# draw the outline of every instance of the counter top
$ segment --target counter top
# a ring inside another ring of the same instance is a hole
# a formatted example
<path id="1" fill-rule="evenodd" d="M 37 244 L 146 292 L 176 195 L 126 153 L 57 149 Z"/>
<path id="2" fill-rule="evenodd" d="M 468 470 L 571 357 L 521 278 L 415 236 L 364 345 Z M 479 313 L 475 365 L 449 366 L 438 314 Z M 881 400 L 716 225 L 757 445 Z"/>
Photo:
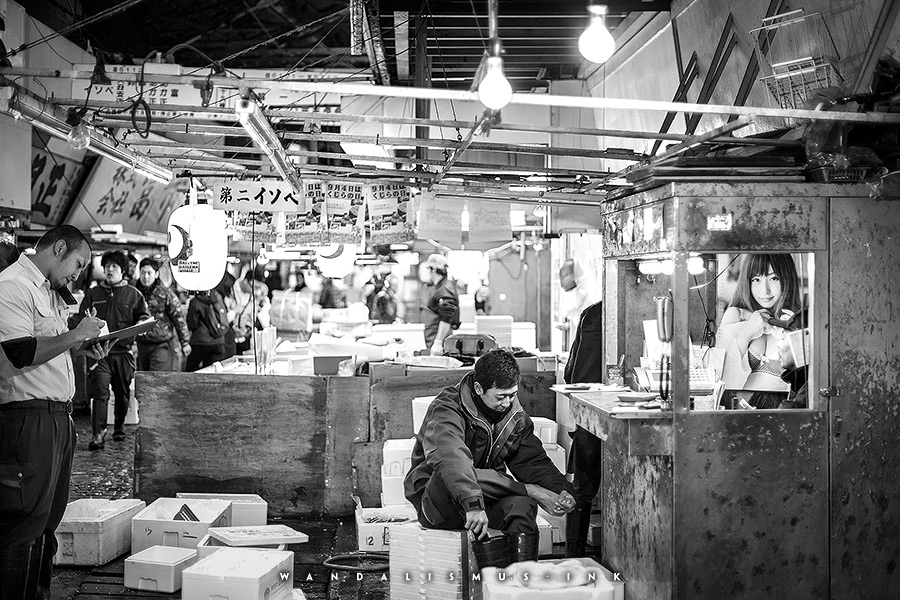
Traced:
<path id="1" fill-rule="evenodd" d="M 659 409 L 642 409 L 633 404 L 619 401 L 617 395 L 621 392 L 609 391 L 564 391 L 570 398 L 590 409 L 598 411 L 612 418 L 621 419 L 662 420 L 671 420 L 673 415 L 672 411 L 663 411 Z"/>
<path id="2" fill-rule="evenodd" d="M 621 403 L 618 399 L 616 391 L 564 391 L 570 398 L 569 408 L 572 422 L 590 432 L 601 440 L 606 441 L 612 436 L 620 443 L 626 445 L 628 456 L 672 456 L 672 434 L 673 412 L 656 409 L 640 409 L 635 406 Z"/>

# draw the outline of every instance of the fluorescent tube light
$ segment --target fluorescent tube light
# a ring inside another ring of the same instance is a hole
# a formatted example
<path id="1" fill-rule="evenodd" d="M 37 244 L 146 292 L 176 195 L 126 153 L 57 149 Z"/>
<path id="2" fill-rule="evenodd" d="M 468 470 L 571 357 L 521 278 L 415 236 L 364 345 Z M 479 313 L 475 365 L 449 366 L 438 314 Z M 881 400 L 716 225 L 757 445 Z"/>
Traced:
<path id="1" fill-rule="evenodd" d="M 235 109 L 238 119 L 254 143 L 269 159 L 273 166 L 282 178 L 290 184 L 296 194 L 302 194 L 302 183 L 279 139 L 265 116 L 254 99 L 246 98 L 240 100 Z"/>

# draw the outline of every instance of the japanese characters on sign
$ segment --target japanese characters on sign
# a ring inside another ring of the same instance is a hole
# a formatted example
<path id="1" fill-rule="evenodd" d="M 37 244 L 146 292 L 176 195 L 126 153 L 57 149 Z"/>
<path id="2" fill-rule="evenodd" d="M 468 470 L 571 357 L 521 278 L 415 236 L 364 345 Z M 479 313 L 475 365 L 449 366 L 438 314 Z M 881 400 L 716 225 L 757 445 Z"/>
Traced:
<path id="1" fill-rule="evenodd" d="M 250 213 L 235 211 L 227 211 L 226 215 L 236 233 L 244 240 L 254 242 L 257 246 L 261 244 L 274 244 L 277 240 L 276 221 L 274 213 L 269 211 L 259 211 Z"/>
<path id="2" fill-rule="evenodd" d="M 369 198 L 367 209 L 372 243 L 377 245 L 411 241 L 414 237 L 414 232 L 410 217 L 410 192 L 408 187 L 400 184 L 374 184 L 368 187 Z"/>
<path id="3" fill-rule="evenodd" d="M 323 182 L 305 179 L 303 183 L 304 200 L 301 204 L 302 208 L 299 212 L 285 213 L 285 243 L 289 245 L 308 245 L 312 246 L 324 244 L 326 240 L 324 214 L 325 199 Z"/>
<path id="4" fill-rule="evenodd" d="M 55 226 L 61 223 L 74 197 L 74 186 L 78 184 L 84 169 L 83 162 L 85 150 L 73 150 L 64 142 L 51 138 L 47 143 L 47 147 L 33 147 L 31 167 L 31 192 L 32 222 L 44 225 Z"/>
<path id="5" fill-rule="evenodd" d="M 256 181 L 227 180 L 211 186 L 213 194 L 213 207 L 221 210 L 249 212 L 263 211 L 274 212 L 278 211 L 291 212 L 302 210 L 303 198 L 294 192 L 289 184 L 278 180 Z"/>
<path id="6" fill-rule="evenodd" d="M 458 245 L 462 240 L 461 217 L 465 204 L 465 200 L 450 197 L 437 199 L 432 192 L 423 192 L 420 197 L 420 216 L 418 237 L 425 239 L 433 239 L 449 245 Z"/>
<path id="7" fill-rule="evenodd" d="M 361 245 L 363 241 L 363 230 L 365 214 L 365 198 L 362 184 L 328 181 L 324 183 L 325 203 L 325 213 L 327 225 L 328 243 L 351 243 Z"/>
<path id="8" fill-rule="evenodd" d="M 470 202 L 468 206 L 469 212 L 469 242 L 483 242 L 504 241 L 510 239 L 512 232 L 509 207 L 505 204 L 488 202 Z"/>

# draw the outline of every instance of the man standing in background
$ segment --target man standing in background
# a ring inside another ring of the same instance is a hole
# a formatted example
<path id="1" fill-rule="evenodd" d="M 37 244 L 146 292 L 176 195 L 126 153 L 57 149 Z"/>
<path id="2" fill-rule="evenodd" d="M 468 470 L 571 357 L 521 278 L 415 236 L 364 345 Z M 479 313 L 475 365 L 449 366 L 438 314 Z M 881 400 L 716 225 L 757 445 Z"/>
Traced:
<path id="1" fill-rule="evenodd" d="M 448 277 L 448 262 L 445 256 L 438 254 L 431 254 L 426 261 L 425 266 L 430 280 L 428 284 L 430 288 L 427 302 L 421 310 L 421 319 L 425 326 L 424 331 L 426 345 L 432 355 L 443 355 L 443 343 L 445 338 L 460 325 L 458 296 L 455 287 Z"/>
<path id="2" fill-rule="evenodd" d="M 90 246 L 81 231 L 69 225 L 49 230 L 39 241 L 32 256 L 23 255 L 0 274 L 0 390 L 0 600 L 50 599 L 51 566 L 57 547 L 55 531 L 63 516 L 67 504 L 75 439 L 74 425 L 70 417 L 75 385 L 70 349 L 98 336 L 105 323 L 90 313 L 72 331 L 67 328 L 69 305 L 75 302 L 67 287 L 90 263 Z M 93 345 L 88 354 L 95 359 L 102 359 L 110 348 L 107 343 Z"/>

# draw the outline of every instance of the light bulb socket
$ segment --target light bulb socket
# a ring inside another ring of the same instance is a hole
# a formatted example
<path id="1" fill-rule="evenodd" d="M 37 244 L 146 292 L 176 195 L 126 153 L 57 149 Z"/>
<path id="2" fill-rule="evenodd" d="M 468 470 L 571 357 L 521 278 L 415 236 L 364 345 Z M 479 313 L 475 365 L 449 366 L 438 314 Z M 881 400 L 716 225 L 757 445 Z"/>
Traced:
<path id="1" fill-rule="evenodd" d="M 604 4 L 590 4 L 588 7 L 588 11 L 592 17 L 605 17 L 608 13 L 608 7 Z"/>
<path id="2" fill-rule="evenodd" d="M 488 56 L 493 57 L 500 58 L 503 51 L 502 41 L 498 38 L 491 38 L 488 42 Z"/>

